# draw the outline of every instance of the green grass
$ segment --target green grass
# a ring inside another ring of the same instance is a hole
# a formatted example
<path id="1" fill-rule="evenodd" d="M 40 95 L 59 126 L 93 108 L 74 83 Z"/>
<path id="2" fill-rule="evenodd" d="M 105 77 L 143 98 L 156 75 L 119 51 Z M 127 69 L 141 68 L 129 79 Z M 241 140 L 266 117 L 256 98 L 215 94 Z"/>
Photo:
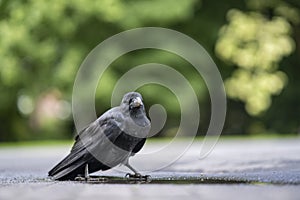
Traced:
<path id="1" fill-rule="evenodd" d="M 0 148 L 11 147 L 27 147 L 54 146 L 72 146 L 74 140 L 70 139 L 71 140 L 50 140 L 34 141 L 30 141 L 8 142 L 0 142 Z M 274 133 L 270 134 L 257 134 L 242 136 L 244 135 L 221 135 L 219 139 L 222 140 L 260 140 L 275 139 L 279 139 L 283 138 L 287 139 L 300 138 L 300 135 L 296 134 L 279 134 Z M 170 137 L 159 137 L 154 138 L 150 138 L 146 141 L 151 143 L 158 142 L 168 142 L 172 140 L 174 138 Z M 202 141 L 204 138 L 204 136 L 199 136 L 195 138 L 195 141 Z M 182 137 L 177 139 L 182 141 L 189 140 L 191 139 L 188 137 Z"/>
<path id="2" fill-rule="evenodd" d="M 292 138 L 300 138 L 300 135 L 296 134 L 283 134 L 273 133 L 270 133 L 266 134 L 260 134 L 242 135 L 222 135 L 218 138 L 221 140 L 264 140 L 269 139 Z M 157 137 L 153 138 L 149 138 L 148 141 L 151 142 L 162 142 L 169 141 L 173 139 L 172 137 Z M 204 139 L 206 137 L 204 136 L 197 136 L 195 139 L 195 141 L 200 141 Z M 188 137 L 182 137 L 178 139 L 181 140 L 190 140 L 190 138 Z M 215 138 L 217 136 L 210 136 L 211 139 Z"/>
<path id="3" fill-rule="evenodd" d="M 253 139 L 272 139 L 289 138 L 299 138 L 300 136 L 299 134 L 291 133 L 287 134 L 271 133 L 267 133 L 263 134 L 259 134 L 241 135 L 221 135 L 220 139 L 248 139 L 246 140 Z"/>
<path id="4" fill-rule="evenodd" d="M 11 147 L 31 147 L 38 146 L 36 147 L 43 146 L 58 146 L 71 145 L 73 144 L 73 140 L 45 140 L 40 141 L 27 141 L 9 142 L 0 142 L 0 148 Z"/>

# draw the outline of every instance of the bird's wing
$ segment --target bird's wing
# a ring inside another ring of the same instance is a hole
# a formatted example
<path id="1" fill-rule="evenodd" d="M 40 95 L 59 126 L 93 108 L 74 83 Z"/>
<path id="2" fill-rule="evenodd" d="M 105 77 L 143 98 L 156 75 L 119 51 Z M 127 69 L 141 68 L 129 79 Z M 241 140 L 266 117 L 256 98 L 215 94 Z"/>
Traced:
<path id="1" fill-rule="evenodd" d="M 132 151 L 133 154 L 134 152 L 134 154 L 140 151 L 141 149 L 144 145 L 146 141 L 146 138 L 142 138 L 144 139 L 141 139 L 141 141 L 137 143 L 137 144 Z"/>
<path id="2" fill-rule="evenodd" d="M 92 123 L 78 134 L 75 139 L 75 143 L 71 149 L 71 153 L 75 153 L 75 154 L 80 152 L 87 147 L 89 148 L 87 149 L 93 149 L 92 147 L 99 144 L 99 142 L 101 142 L 103 138 L 103 136 L 105 136 L 112 141 L 119 135 L 121 131 L 117 124 L 117 123 L 114 116 L 109 116 L 104 118 L 100 118 Z"/>
<path id="3" fill-rule="evenodd" d="M 56 165 L 53 169 L 49 171 L 49 176 L 53 176 L 56 180 L 70 173 L 79 167 L 86 164 L 89 160 L 93 158 L 89 151 L 94 150 L 101 151 L 101 145 L 104 140 L 105 135 L 110 141 L 114 141 L 121 133 L 121 131 L 113 115 L 105 115 L 99 118 L 84 129 L 77 135 L 75 139 L 75 143 L 73 146 L 69 155 Z"/>

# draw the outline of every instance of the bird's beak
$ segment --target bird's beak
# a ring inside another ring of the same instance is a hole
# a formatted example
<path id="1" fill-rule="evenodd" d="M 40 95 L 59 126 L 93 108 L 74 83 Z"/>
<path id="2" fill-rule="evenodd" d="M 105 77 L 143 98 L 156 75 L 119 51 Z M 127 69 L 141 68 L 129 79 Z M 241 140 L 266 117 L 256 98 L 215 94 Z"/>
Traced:
<path id="1" fill-rule="evenodd" d="M 137 97 L 133 99 L 132 104 L 133 107 L 141 107 L 139 106 L 143 105 L 143 103 L 140 97 Z"/>

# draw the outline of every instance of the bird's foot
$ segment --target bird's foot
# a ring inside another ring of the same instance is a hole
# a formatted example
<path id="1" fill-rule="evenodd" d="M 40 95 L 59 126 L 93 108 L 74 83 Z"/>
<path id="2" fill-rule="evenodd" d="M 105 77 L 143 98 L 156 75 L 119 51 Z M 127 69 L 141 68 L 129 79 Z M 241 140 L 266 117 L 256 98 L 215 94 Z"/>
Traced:
<path id="1" fill-rule="evenodd" d="M 106 183 L 108 182 L 108 178 L 107 177 L 97 176 L 92 176 L 86 177 L 78 176 L 73 180 L 81 182 L 94 183 Z"/>
<path id="2" fill-rule="evenodd" d="M 138 173 L 133 174 L 127 173 L 125 176 L 126 180 L 131 183 L 150 183 L 152 179 L 150 175 L 142 175 Z"/>

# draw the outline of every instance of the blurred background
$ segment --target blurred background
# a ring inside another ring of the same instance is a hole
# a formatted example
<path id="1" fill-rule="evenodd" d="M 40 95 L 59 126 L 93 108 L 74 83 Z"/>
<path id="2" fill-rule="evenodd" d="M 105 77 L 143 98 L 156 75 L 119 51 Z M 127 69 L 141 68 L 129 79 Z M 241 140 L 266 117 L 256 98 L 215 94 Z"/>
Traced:
<path id="1" fill-rule="evenodd" d="M 226 122 L 222 135 L 249 135 L 272 134 L 295 135 L 300 132 L 300 6 L 300 0 L 246 0 L 242 1 L 228 0 L 223 1 L 207 0 L 162 1 L 158 0 L 104 0 L 100 1 L 90 0 L 51 1 L 41 0 L 0 0 L 0 142 L 38 140 L 60 140 L 73 138 L 75 130 L 72 117 L 71 100 L 74 79 L 81 63 L 90 51 L 107 38 L 122 31 L 138 27 L 151 26 L 165 27 L 179 31 L 193 38 L 205 48 L 218 66 L 225 84 L 228 99 Z M 98 117 L 110 107 L 111 94 L 115 83 L 124 73 L 137 65 L 153 62 L 165 64 L 171 66 L 182 74 L 189 80 L 197 94 L 201 116 L 198 135 L 205 135 L 210 117 L 210 99 L 205 83 L 192 66 L 180 57 L 164 51 L 148 49 L 131 52 L 117 59 L 109 68 L 100 81 L 95 100 Z M 180 117 L 180 108 L 175 96 L 166 88 L 156 85 L 146 85 L 138 90 L 144 95 L 145 105 L 162 104 L 168 112 L 168 120 L 163 129 L 156 137 L 174 136 Z"/>

